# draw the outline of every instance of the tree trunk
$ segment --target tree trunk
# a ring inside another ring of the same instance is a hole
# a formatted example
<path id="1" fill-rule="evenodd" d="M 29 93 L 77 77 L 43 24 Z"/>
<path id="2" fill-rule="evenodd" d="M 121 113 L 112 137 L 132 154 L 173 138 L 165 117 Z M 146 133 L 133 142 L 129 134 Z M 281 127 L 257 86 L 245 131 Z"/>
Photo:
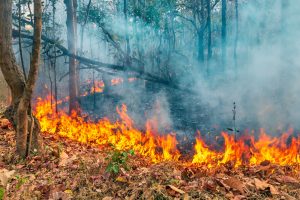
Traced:
<path id="1" fill-rule="evenodd" d="M 125 32 L 126 48 L 126 55 L 127 53 L 126 60 L 126 65 L 128 65 L 130 61 L 129 60 L 131 51 L 129 39 L 129 35 L 128 30 L 129 32 L 128 25 L 128 13 L 127 15 L 128 9 L 127 0 L 124 0 L 124 6 L 123 10 L 125 19 Z"/>
<path id="2" fill-rule="evenodd" d="M 212 57 L 212 37 L 211 20 L 211 4 L 210 0 L 206 0 L 207 17 L 207 27 L 208 31 L 207 46 L 207 75 L 209 75 L 210 61 Z"/>
<path id="3" fill-rule="evenodd" d="M 17 131 L 16 136 L 16 146 L 17 154 L 24 158 L 30 153 L 32 149 L 37 149 L 39 143 L 38 139 L 39 125 L 37 120 L 32 115 L 30 102 L 32 97 L 35 83 L 37 78 L 40 56 L 41 37 L 42 27 L 42 9 L 41 0 L 34 0 L 34 32 L 32 52 L 32 56 L 30 64 L 30 68 L 27 81 L 25 83 L 25 78 L 16 62 L 16 59 L 12 47 L 12 40 L 11 36 L 12 32 L 12 0 L 4 0 L 0 2 L 0 66 L 5 79 L 11 89 L 12 95 L 12 104 L 5 113 L 6 115 L 12 122 Z"/>
<path id="4" fill-rule="evenodd" d="M 227 41 L 227 22 L 226 18 L 227 12 L 227 4 L 226 0 L 222 0 L 222 29 L 221 33 L 222 37 L 222 66 L 223 64 L 222 68 L 225 69 L 226 67 L 226 60 L 227 52 L 226 48 L 227 44 L 226 45 Z"/>
<path id="5" fill-rule="evenodd" d="M 201 62 L 201 65 L 204 61 L 204 29 L 203 27 L 205 22 L 204 17 L 205 13 L 204 12 L 204 0 L 201 0 L 200 3 L 200 13 L 198 15 L 200 14 L 200 17 L 198 19 L 201 25 L 200 26 L 199 30 L 197 31 L 198 37 L 198 61 Z"/>
<path id="6" fill-rule="evenodd" d="M 69 52 L 75 55 L 77 55 L 77 49 L 76 51 L 77 41 L 77 20 L 76 13 L 77 1 L 75 0 L 65 0 L 64 2 L 66 6 L 67 12 L 67 19 L 66 23 L 67 27 L 67 32 L 68 48 Z M 69 57 L 69 95 L 70 99 L 69 106 L 69 113 L 76 112 L 79 110 L 79 106 L 77 96 L 78 98 L 78 77 L 77 62 L 75 58 Z"/>
<path id="7" fill-rule="evenodd" d="M 202 63 L 204 62 L 204 38 L 203 32 L 202 30 L 198 30 L 197 35 L 198 33 L 198 61 Z"/>
<path id="8" fill-rule="evenodd" d="M 235 71 L 237 71 L 237 48 L 238 44 L 239 32 L 239 12 L 238 8 L 239 8 L 238 4 L 238 0 L 235 0 L 235 35 L 234 50 L 234 63 Z"/>

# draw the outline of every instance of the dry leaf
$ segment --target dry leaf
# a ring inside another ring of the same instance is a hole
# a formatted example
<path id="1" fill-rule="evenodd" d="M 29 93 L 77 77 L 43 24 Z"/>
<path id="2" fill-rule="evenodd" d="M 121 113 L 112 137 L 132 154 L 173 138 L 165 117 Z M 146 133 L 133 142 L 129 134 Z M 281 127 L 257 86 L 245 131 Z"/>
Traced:
<path id="1" fill-rule="evenodd" d="M 175 191 L 176 192 L 181 193 L 179 194 L 184 194 L 186 193 L 182 190 L 172 185 L 167 185 L 167 188 L 169 188 Z"/>
<path id="2" fill-rule="evenodd" d="M 15 171 L 15 170 L 10 171 L 6 169 L 1 169 L 0 172 L 0 185 L 4 186 L 5 187 L 6 187 L 8 180 L 14 175 Z"/>
<path id="3" fill-rule="evenodd" d="M 254 178 L 254 183 L 257 189 L 260 190 L 265 190 L 268 186 L 269 188 L 269 184 L 267 182 L 259 180 L 260 179 Z"/>
<path id="4" fill-rule="evenodd" d="M 269 188 L 272 195 L 278 195 L 279 193 L 279 191 L 272 185 L 267 183 L 267 182 L 259 180 L 260 179 L 254 178 L 254 183 L 257 189 L 260 190 L 267 190 L 265 189 Z"/>
<path id="5" fill-rule="evenodd" d="M 113 198 L 114 197 L 107 196 L 102 199 L 103 200 L 112 200 Z"/>
<path id="6" fill-rule="evenodd" d="M 288 176 L 280 176 L 276 178 L 277 181 L 281 183 L 298 184 L 300 184 L 300 182 L 296 179 L 292 177 Z"/>
<path id="7" fill-rule="evenodd" d="M 5 118 L 1 119 L 0 120 L 0 127 L 3 129 L 7 129 L 9 127 L 10 123 L 8 119 L 3 119 Z"/>
<path id="8" fill-rule="evenodd" d="M 123 177 L 120 176 L 116 178 L 115 181 L 123 183 L 127 183 L 127 180 Z"/>
<path id="9" fill-rule="evenodd" d="M 190 200 L 191 199 L 187 193 L 185 193 L 183 197 L 183 200 Z"/>
<path id="10" fill-rule="evenodd" d="M 246 199 L 246 197 L 242 195 L 237 195 L 235 196 L 234 196 L 233 200 L 241 200 Z"/>
<path id="11" fill-rule="evenodd" d="M 280 193 L 287 199 L 285 200 L 296 200 L 296 198 L 291 196 L 288 194 L 284 192 Z"/>
<path id="12" fill-rule="evenodd" d="M 63 151 L 60 155 L 60 159 L 59 166 L 65 166 L 67 163 L 69 158 L 68 154 Z"/>
<path id="13" fill-rule="evenodd" d="M 59 166 L 65 166 L 69 164 L 77 158 L 76 155 L 74 155 L 71 157 L 67 156 L 69 155 L 63 151 L 60 155 L 60 159 Z"/>
<path id="14" fill-rule="evenodd" d="M 234 177 L 231 177 L 227 179 L 222 182 L 231 188 L 238 191 L 242 194 L 244 194 L 244 185 L 241 181 Z"/>

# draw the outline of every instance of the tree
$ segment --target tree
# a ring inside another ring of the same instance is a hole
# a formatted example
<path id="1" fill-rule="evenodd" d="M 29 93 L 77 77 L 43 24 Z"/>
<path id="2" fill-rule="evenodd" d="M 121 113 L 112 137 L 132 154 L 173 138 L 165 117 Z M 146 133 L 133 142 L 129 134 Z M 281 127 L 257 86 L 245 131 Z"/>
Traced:
<path id="1" fill-rule="evenodd" d="M 207 16 L 207 22 L 208 36 L 207 41 L 208 39 L 207 44 L 207 72 L 209 72 L 209 63 L 212 56 L 212 38 L 211 21 L 211 4 L 210 0 L 206 0 Z"/>
<path id="2" fill-rule="evenodd" d="M 40 57 L 41 38 L 42 26 L 42 7 L 41 0 L 34 0 L 34 30 L 32 54 L 28 76 L 26 82 L 24 76 L 16 61 L 12 46 L 12 0 L 2 0 L 0 3 L 0 66 L 5 79 L 11 91 L 12 97 L 12 102 L 10 107 L 6 110 L 5 114 L 12 123 L 16 129 L 16 142 L 17 154 L 25 158 L 34 149 L 38 149 L 38 143 L 39 123 L 32 115 L 31 104 L 31 100 L 35 84 L 37 79 Z"/>
<path id="3" fill-rule="evenodd" d="M 76 55 L 77 55 L 77 48 L 76 50 L 77 44 L 77 16 L 76 12 L 77 6 L 77 0 L 65 0 L 64 2 L 66 6 L 67 12 L 67 22 L 66 20 L 67 28 L 67 32 L 68 48 L 71 54 Z M 69 95 L 70 99 L 69 106 L 69 113 L 76 112 L 78 111 L 79 106 L 77 98 L 78 96 L 78 82 L 79 78 L 76 59 L 73 57 L 69 57 Z"/>
<path id="4" fill-rule="evenodd" d="M 239 11 L 238 7 L 239 9 L 238 2 L 239 4 L 238 0 L 235 0 L 235 35 L 234 50 L 234 60 L 235 70 L 237 70 L 237 48 L 238 44 L 239 32 Z"/>
<path id="5" fill-rule="evenodd" d="M 222 28 L 221 32 L 222 44 L 222 66 L 223 70 L 226 66 L 226 56 L 227 52 L 226 48 L 227 44 L 226 45 L 227 41 L 227 18 L 226 20 L 227 14 L 227 4 L 226 0 L 222 0 Z"/>

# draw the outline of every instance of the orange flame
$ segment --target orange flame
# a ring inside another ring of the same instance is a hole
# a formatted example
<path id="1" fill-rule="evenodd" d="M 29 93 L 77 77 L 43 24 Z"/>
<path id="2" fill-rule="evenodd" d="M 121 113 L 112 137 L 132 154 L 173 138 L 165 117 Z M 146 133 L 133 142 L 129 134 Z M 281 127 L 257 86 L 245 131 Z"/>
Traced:
<path id="1" fill-rule="evenodd" d="M 291 165 L 300 164 L 300 137 L 297 138 L 293 137 L 289 146 L 287 140 L 292 133 L 291 129 L 289 133 L 285 133 L 280 137 L 271 137 L 266 134 L 263 129 L 262 129 L 258 140 L 255 140 L 254 136 L 248 136 L 242 137 L 236 140 L 233 135 L 229 135 L 228 133 L 222 132 L 222 136 L 224 139 L 224 150 L 221 152 L 219 152 L 209 149 L 205 143 L 200 137 L 196 139 L 195 152 L 192 163 L 203 163 L 208 165 L 208 167 L 220 166 L 221 165 L 230 162 L 234 162 L 236 167 L 238 166 L 247 164 L 252 165 L 258 165 L 264 161 L 270 161 L 271 163 L 284 166 L 285 165 Z"/>
<path id="2" fill-rule="evenodd" d="M 121 78 L 115 78 L 111 80 L 111 85 L 117 85 L 121 83 L 123 83 L 123 79 Z"/>
<path id="3" fill-rule="evenodd" d="M 54 108 L 51 108 L 50 95 L 46 99 L 38 98 L 35 111 L 35 115 L 39 119 L 42 131 L 52 134 L 57 134 L 63 137 L 66 137 L 79 142 L 98 145 L 105 145 L 112 144 L 116 148 L 122 150 L 131 149 L 155 163 L 165 161 L 178 161 L 181 155 L 177 148 L 176 133 L 164 134 L 159 134 L 157 127 L 158 120 L 154 119 L 148 120 L 145 126 L 145 132 L 138 130 L 135 126 L 134 122 L 127 113 L 127 109 L 126 105 L 115 108 L 121 119 L 112 123 L 107 117 L 96 122 L 90 121 L 74 113 L 70 116 L 63 111 L 55 113 Z M 191 162 L 195 164 L 205 165 L 210 168 L 222 165 L 230 162 L 234 163 L 235 167 L 242 165 L 257 165 L 266 160 L 278 165 L 300 165 L 300 136 L 296 137 L 292 136 L 293 130 L 290 130 L 279 137 L 272 137 L 267 135 L 262 128 L 259 138 L 256 140 L 253 134 L 247 134 L 237 139 L 233 135 L 223 132 L 221 134 L 224 141 L 223 147 L 221 151 L 214 150 L 207 145 L 200 135 L 196 139 L 196 143 L 194 147 L 195 153 Z"/>
<path id="4" fill-rule="evenodd" d="M 120 116 L 121 120 L 114 123 L 105 118 L 97 122 L 86 121 L 75 113 L 72 113 L 72 116 L 69 116 L 63 111 L 57 113 L 51 108 L 50 97 L 48 97 L 44 100 L 38 98 L 35 115 L 39 119 L 42 131 L 53 134 L 57 134 L 63 137 L 65 137 L 84 143 L 103 145 L 112 144 L 118 149 L 132 149 L 144 156 L 150 158 L 151 161 L 158 162 L 168 160 L 178 160 L 180 156 L 179 152 L 176 147 L 177 142 L 175 136 L 168 135 L 164 136 L 156 135 L 151 131 L 152 127 L 146 127 L 146 132 L 145 134 L 134 127 L 134 122 L 127 114 L 127 107 L 123 104 L 121 108 L 117 107 L 117 111 Z"/>

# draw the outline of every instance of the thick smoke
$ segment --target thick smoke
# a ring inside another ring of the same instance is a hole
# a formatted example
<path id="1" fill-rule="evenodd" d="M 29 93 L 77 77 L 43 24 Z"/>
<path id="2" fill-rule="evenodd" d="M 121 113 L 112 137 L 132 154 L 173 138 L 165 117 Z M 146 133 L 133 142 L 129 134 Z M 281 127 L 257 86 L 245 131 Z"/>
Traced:
<path id="1" fill-rule="evenodd" d="M 211 122 L 216 124 L 224 122 L 226 125 L 230 125 L 230 120 L 232 116 L 233 101 L 237 103 L 237 124 L 243 128 L 257 128 L 262 127 L 272 131 L 277 129 L 281 129 L 285 130 L 290 127 L 299 128 L 299 121 L 300 117 L 299 112 L 300 87 L 298 75 L 300 71 L 299 55 L 300 57 L 299 39 L 300 27 L 299 6 L 297 1 L 293 0 L 285 2 L 288 4 L 282 7 L 282 1 L 245 1 L 240 9 L 240 22 L 238 52 L 238 62 L 236 75 L 234 71 L 234 64 L 230 59 L 227 64 L 227 73 L 221 77 L 216 81 L 205 79 L 198 79 L 197 90 L 202 101 L 208 104 L 214 111 L 213 117 Z M 233 48 L 229 41 L 228 48 L 228 57 L 233 57 Z M 231 34 L 229 39 L 234 41 L 234 34 Z M 228 79 L 228 74 L 233 76 Z"/>

